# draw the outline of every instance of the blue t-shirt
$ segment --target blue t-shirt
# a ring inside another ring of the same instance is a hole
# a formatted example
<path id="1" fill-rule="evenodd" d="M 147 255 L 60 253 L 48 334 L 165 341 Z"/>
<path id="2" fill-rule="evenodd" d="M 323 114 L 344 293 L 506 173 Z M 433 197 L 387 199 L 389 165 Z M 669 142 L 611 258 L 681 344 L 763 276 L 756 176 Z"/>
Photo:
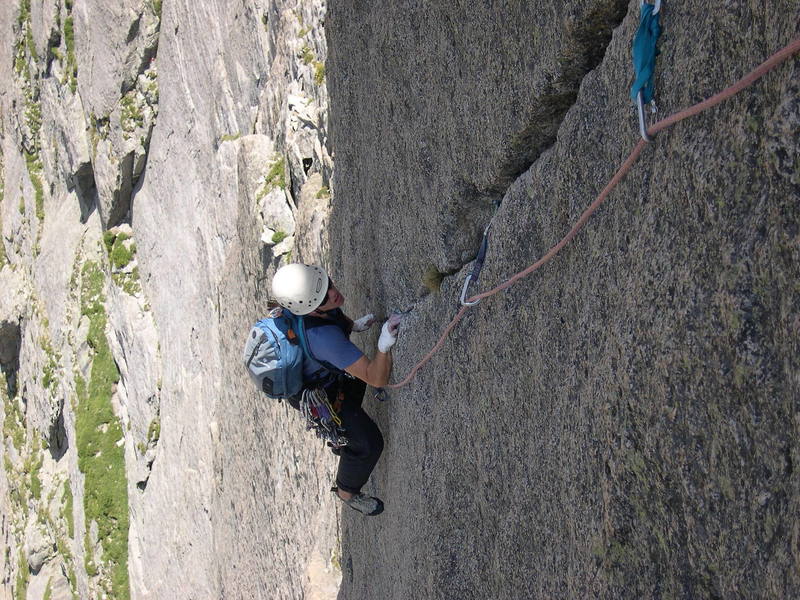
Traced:
<path id="1" fill-rule="evenodd" d="M 363 352 L 349 340 L 349 336 L 346 332 L 344 321 L 337 320 L 328 325 L 320 325 L 313 327 L 307 327 L 306 334 L 310 350 L 314 357 L 318 360 L 328 362 L 339 369 L 344 370 L 352 365 L 363 356 Z M 303 372 L 305 376 L 309 377 L 314 374 L 310 369 Z M 308 365 L 304 368 L 308 369 Z"/>

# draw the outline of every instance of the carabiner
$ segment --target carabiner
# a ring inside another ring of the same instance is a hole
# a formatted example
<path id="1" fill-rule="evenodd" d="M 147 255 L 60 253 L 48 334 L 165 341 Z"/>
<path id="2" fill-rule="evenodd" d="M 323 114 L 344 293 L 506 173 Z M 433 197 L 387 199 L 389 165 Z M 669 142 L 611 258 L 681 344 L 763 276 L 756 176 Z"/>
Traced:
<path id="1" fill-rule="evenodd" d="M 639 125 L 640 133 L 643 140 L 647 142 L 651 142 L 652 140 L 647 133 L 646 121 L 644 113 L 643 92 L 644 91 L 640 90 L 637 95 L 637 105 Z"/>
<path id="2" fill-rule="evenodd" d="M 374 395 L 375 400 L 380 402 L 384 402 L 389 399 L 389 395 L 387 391 L 383 388 L 377 388 Z"/>
<path id="3" fill-rule="evenodd" d="M 472 306 L 477 305 L 480 301 L 480 299 L 472 302 L 467 302 L 466 298 L 469 286 L 472 282 L 472 273 L 470 273 L 465 280 L 461 295 L 460 300 L 461 305 L 466 306 Z"/>
<path id="4" fill-rule="evenodd" d="M 480 299 L 470 302 L 466 301 L 468 289 L 471 283 L 477 282 L 484 263 L 488 246 L 488 235 L 491 225 L 491 223 L 485 228 L 481 245 L 477 256 L 474 262 L 472 271 L 465 279 L 460 299 L 461 306 L 473 306 L 479 303 Z"/>

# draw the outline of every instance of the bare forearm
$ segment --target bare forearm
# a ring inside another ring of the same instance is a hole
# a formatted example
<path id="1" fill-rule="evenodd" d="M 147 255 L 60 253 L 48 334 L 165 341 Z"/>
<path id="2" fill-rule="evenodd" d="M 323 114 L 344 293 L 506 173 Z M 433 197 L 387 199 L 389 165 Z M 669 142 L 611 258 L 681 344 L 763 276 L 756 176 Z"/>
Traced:
<path id="1" fill-rule="evenodd" d="M 386 353 L 378 351 L 373 359 L 370 363 L 368 369 L 368 382 L 375 387 L 382 387 L 388 383 L 392 367 L 392 358 L 391 351 Z"/>

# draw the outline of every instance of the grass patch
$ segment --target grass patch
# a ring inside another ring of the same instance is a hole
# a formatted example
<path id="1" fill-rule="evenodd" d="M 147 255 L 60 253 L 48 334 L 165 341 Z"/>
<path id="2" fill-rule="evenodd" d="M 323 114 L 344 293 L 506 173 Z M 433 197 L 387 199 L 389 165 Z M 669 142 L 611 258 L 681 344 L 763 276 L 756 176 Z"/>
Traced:
<path id="1" fill-rule="evenodd" d="M 148 430 L 147 438 L 149 443 L 156 443 L 160 438 L 160 419 L 156 418 L 150 423 Z"/>
<path id="2" fill-rule="evenodd" d="M 62 516 L 65 520 L 67 524 L 67 529 L 70 539 L 74 539 L 74 516 L 73 511 L 74 499 L 69 480 L 64 482 L 64 488 L 61 499 L 62 501 Z"/>
<path id="3" fill-rule="evenodd" d="M 139 272 L 138 267 L 134 267 L 129 273 L 123 271 L 134 259 L 136 252 L 136 247 L 134 243 L 126 244 L 132 237 L 126 233 L 115 233 L 107 230 L 104 234 L 104 244 L 112 269 L 112 278 L 116 285 L 130 295 L 135 296 L 141 291 Z"/>
<path id="4" fill-rule="evenodd" d="M 242 135 L 241 133 L 238 133 L 234 134 L 226 134 L 220 137 L 219 142 L 221 143 L 231 141 L 235 141 L 239 139 Z"/>
<path id="5" fill-rule="evenodd" d="M 160 21 L 162 14 L 162 0 L 151 0 L 150 4 L 153 11 Z"/>
<path id="6" fill-rule="evenodd" d="M 281 231 L 277 231 L 273 234 L 272 239 L 273 244 L 277 244 L 281 242 L 288 237 L 288 233 Z"/>
<path id="7" fill-rule="evenodd" d="M 325 79 L 325 64 L 320 61 L 314 61 L 314 80 L 317 85 L 322 85 Z"/>
<path id="8" fill-rule="evenodd" d="M 122 243 L 118 242 L 115 246 L 110 258 L 113 266 L 118 269 L 123 268 L 129 264 L 135 255 L 135 245 L 127 246 Z"/>
<path id="9" fill-rule="evenodd" d="M 120 122 L 123 132 L 130 133 L 144 126 L 144 116 L 143 109 L 139 101 L 138 103 L 137 90 L 133 89 L 122 97 L 120 102 L 122 107 L 120 117 Z"/>
<path id="10" fill-rule="evenodd" d="M 286 166 L 285 159 L 280 154 L 276 154 L 270 164 L 264 179 L 264 184 L 257 196 L 257 201 L 259 201 L 268 193 L 275 189 L 280 189 L 285 190 L 286 186 Z"/>
<path id="11" fill-rule="evenodd" d="M 84 505 L 87 527 L 94 520 L 98 526 L 98 538 L 102 544 L 102 556 L 92 556 L 91 545 L 87 544 L 87 572 L 99 573 L 101 567 L 110 575 L 107 592 L 114 598 L 125 599 L 130 597 L 127 550 L 129 522 L 127 485 L 123 447 L 116 443 L 123 438 L 122 427 L 112 408 L 112 394 L 120 376 L 105 334 L 107 319 L 103 295 L 104 274 L 97 263 L 89 262 L 83 266 L 81 286 L 81 310 L 90 323 L 87 341 L 93 352 L 90 381 L 76 380 L 79 401 L 76 413 L 76 432 L 79 468 L 85 477 Z"/>
<path id="12" fill-rule="evenodd" d="M 14 596 L 15 600 L 26 600 L 27 596 L 27 592 L 30 576 L 29 568 L 22 549 L 20 549 L 18 555 L 18 570 L 14 592 Z"/>
<path id="13" fill-rule="evenodd" d="M 33 498 L 37 500 L 41 500 L 42 484 L 39 475 L 44 459 L 43 455 L 39 452 L 33 452 L 26 462 L 24 468 L 30 479 L 30 491 Z"/>
<path id="14" fill-rule="evenodd" d="M 75 52 L 74 29 L 74 20 L 72 16 L 72 2 L 67 2 L 66 6 L 68 14 L 65 20 L 64 27 L 64 35 L 67 57 L 65 72 L 65 80 L 61 83 L 68 83 L 73 94 L 77 91 L 77 76 L 78 72 L 77 61 Z"/>
<path id="15" fill-rule="evenodd" d="M 51 391 L 51 395 L 55 393 L 55 384 L 57 381 L 57 375 L 60 358 L 60 355 L 54 350 L 50 341 L 45 335 L 40 340 L 41 348 L 48 360 L 42 370 L 42 383 L 43 387 Z"/>
<path id="16" fill-rule="evenodd" d="M 330 198 L 331 194 L 330 190 L 328 186 L 322 186 L 318 192 L 317 191 L 316 197 L 317 199 L 321 199 Z"/>
<path id="17" fill-rule="evenodd" d="M 444 273 L 439 272 L 435 266 L 432 265 L 427 268 L 422 277 L 422 283 L 430 292 L 435 293 L 439 292 L 444 277 Z"/>
<path id="18" fill-rule="evenodd" d="M 315 57 L 314 53 L 308 45 L 304 45 L 300 51 L 300 57 L 304 64 L 307 65 L 311 64 L 314 61 Z"/>

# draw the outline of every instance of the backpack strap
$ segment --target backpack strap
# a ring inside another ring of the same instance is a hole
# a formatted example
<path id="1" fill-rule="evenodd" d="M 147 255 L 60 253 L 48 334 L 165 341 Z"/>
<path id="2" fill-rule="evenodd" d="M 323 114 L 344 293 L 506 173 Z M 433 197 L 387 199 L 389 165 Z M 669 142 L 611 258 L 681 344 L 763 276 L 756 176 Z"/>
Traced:
<path id="1" fill-rule="evenodd" d="M 313 353 L 308 342 L 307 332 L 307 328 L 304 317 L 296 315 L 285 309 L 282 313 L 289 319 L 293 331 L 296 335 L 297 341 L 306 359 L 309 359 L 320 366 L 313 374 L 310 380 L 324 382 L 331 375 L 337 377 L 345 373 L 342 370 L 330 363 L 316 358 Z M 313 326 L 320 326 L 324 324 L 316 324 Z"/>

